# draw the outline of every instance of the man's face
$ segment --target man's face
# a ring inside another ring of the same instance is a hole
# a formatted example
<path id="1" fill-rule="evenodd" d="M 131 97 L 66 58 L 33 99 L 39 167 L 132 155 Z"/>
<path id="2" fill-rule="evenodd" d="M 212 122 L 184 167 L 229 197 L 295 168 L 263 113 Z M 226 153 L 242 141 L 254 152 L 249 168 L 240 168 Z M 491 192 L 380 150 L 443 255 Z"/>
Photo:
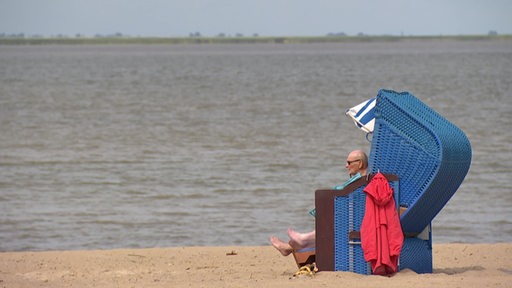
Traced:
<path id="1" fill-rule="evenodd" d="M 349 175 L 352 176 L 358 173 L 359 172 L 359 168 L 361 164 L 362 159 L 357 158 L 357 155 L 349 155 L 347 159 L 346 166 L 345 166 L 348 170 L 349 171 Z"/>

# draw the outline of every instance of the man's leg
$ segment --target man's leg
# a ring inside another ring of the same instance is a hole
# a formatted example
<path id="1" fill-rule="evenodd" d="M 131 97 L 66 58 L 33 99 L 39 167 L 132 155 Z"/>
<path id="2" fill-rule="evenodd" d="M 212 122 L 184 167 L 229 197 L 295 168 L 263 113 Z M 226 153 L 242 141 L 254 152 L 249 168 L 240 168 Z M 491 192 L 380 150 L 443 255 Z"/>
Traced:
<path id="1" fill-rule="evenodd" d="M 316 235 L 316 233 L 314 229 L 313 231 L 306 233 L 300 233 L 290 228 L 288 230 L 288 235 L 290 238 L 290 243 L 289 243 L 293 249 L 298 250 L 302 250 L 300 249 L 315 247 Z"/>

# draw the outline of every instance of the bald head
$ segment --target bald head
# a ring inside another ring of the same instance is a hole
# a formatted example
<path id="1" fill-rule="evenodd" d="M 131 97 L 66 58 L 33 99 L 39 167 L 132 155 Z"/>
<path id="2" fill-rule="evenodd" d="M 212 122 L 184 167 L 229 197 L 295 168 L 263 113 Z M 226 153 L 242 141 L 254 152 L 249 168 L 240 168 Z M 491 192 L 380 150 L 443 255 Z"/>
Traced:
<path id="1" fill-rule="evenodd" d="M 349 171 L 349 175 L 352 176 L 358 173 L 362 175 L 366 175 L 367 171 L 368 163 L 368 157 L 366 153 L 364 151 L 360 150 L 355 150 L 351 152 L 350 152 L 347 158 L 347 162 L 346 167 Z"/>

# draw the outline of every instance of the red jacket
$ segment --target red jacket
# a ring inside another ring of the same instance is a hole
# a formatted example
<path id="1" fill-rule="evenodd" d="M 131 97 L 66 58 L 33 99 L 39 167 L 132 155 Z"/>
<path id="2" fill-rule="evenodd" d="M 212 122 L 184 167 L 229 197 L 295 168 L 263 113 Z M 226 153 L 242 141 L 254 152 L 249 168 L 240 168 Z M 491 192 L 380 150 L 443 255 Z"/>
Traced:
<path id="1" fill-rule="evenodd" d="M 403 235 L 398 214 L 393 196 L 393 190 L 390 186 L 386 178 L 379 171 L 363 191 L 367 194 L 366 200 L 365 214 L 361 226 L 361 239 L 365 260 L 371 263 L 373 274 L 382 275 L 392 274 L 398 272 L 398 261 L 403 242 Z"/>

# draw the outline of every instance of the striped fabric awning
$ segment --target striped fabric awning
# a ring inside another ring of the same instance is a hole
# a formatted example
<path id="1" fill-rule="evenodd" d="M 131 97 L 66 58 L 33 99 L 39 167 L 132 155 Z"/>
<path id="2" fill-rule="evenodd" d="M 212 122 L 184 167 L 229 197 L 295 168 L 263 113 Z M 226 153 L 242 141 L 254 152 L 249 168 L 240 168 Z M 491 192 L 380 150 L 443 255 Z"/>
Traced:
<path id="1" fill-rule="evenodd" d="M 374 109 L 376 102 L 376 98 L 372 98 L 365 101 L 349 109 L 347 109 L 345 114 L 353 120 L 356 126 L 367 133 L 372 133 L 374 129 L 375 118 L 374 113 Z"/>

